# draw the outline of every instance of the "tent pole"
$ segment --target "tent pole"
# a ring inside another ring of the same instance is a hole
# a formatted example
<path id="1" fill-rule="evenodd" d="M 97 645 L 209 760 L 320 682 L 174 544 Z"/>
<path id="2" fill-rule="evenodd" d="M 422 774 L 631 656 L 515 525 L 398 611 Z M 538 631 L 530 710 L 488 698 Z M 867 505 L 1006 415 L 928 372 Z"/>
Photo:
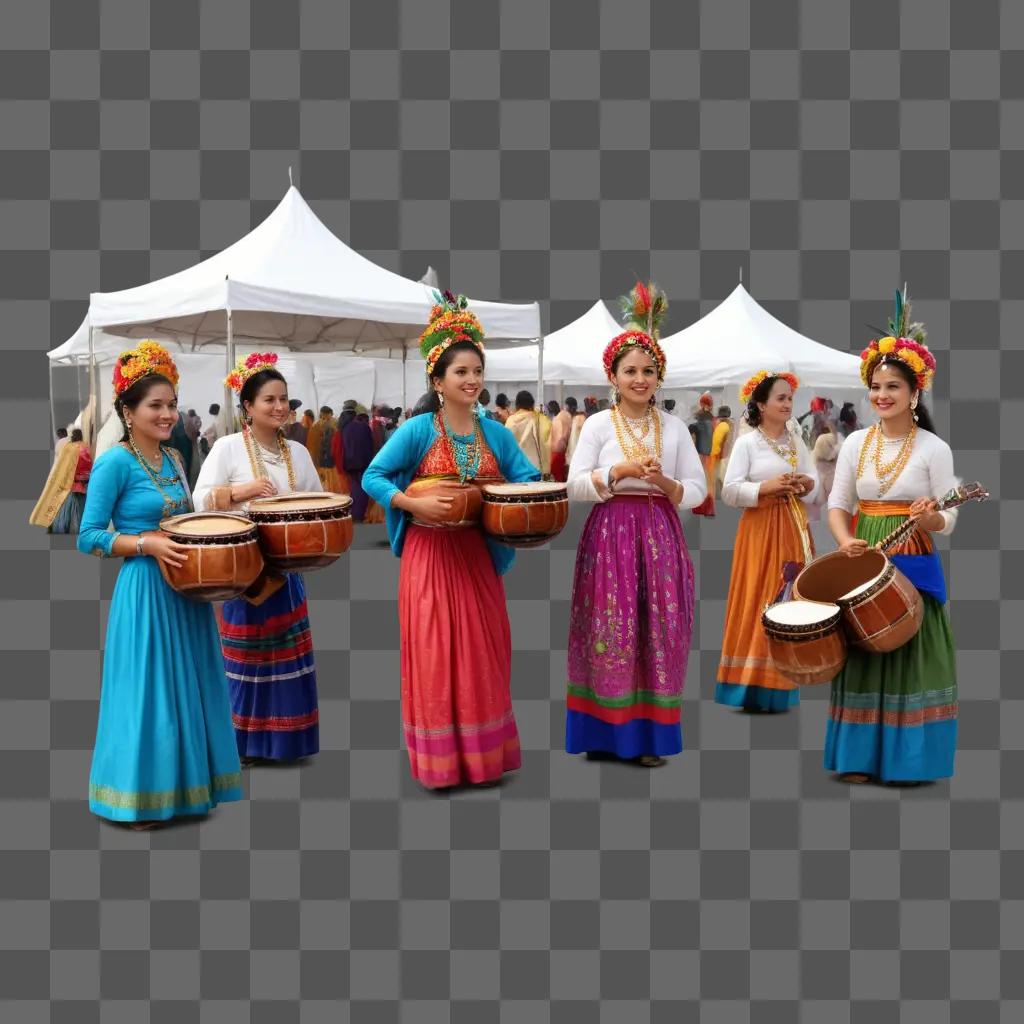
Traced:
<path id="1" fill-rule="evenodd" d="M 83 439 L 91 452 L 95 452 L 99 424 L 95 421 L 99 420 L 99 403 L 97 391 L 97 373 L 95 349 L 95 336 L 96 328 L 90 324 L 89 335 L 89 404 L 90 412 L 95 402 L 96 408 L 96 414 L 89 416 L 89 437 Z"/>
<path id="2" fill-rule="evenodd" d="M 407 407 L 407 381 L 406 376 L 407 346 L 403 339 L 402 348 L 402 408 L 401 413 L 404 418 Z"/>
<path id="3" fill-rule="evenodd" d="M 230 375 L 234 367 L 235 361 L 233 331 L 233 323 L 232 310 L 227 306 L 226 311 L 226 376 Z M 233 395 L 231 390 L 225 383 L 223 416 L 225 427 L 225 434 L 233 433 Z"/>
<path id="4" fill-rule="evenodd" d="M 539 339 L 538 350 L 538 406 L 543 410 L 544 404 L 544 338 L 542 334 Z"/>

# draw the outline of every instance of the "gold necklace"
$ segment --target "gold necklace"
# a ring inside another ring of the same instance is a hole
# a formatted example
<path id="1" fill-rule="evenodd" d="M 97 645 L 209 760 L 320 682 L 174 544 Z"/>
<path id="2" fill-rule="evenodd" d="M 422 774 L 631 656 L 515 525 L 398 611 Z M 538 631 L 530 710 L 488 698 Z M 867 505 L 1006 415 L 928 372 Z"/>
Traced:
<path id="1" fill-rule="evenodd" d="M 792 471 L 796 471 L 798 460 L 795 442 L 790 438 L 790 445 L 782 445 L 767 435 L 760 425 L 757 429 L 762 438 L 776 454 L 790 466 Z"/>
<path id="2" fill-rule="evenodd" d="M 247 425 L 243 424 L 242 434 L 253 475 L 255 479 L 270 478 L 262 452 L 262 446 L 258 442 Z M 282 434 L 278 431 L 277 438 L 280 453 L 285 465 L 290 492 L 296 491 L 296 484 L 294 470 L 287 441 Z"/>
<path id="3" fill-rule="evenodd" d="M 169 486 L 181 483 L 178 476 L 166 477 L 154 470 L 152 464 L 142 453 L 130 435 L 130 448 L 137 461 L 161 496 L 165 510 L 165 516 L 168 516 L 179 510 L 191 508 L 190 496 L 186 491 L 186 496 L 182 499 L 173 498 L 164 489 L 163 484 Z M 161 464 L 159 468 L 162 469 L 163 455 L 168 453 L 161 445 Z"/>
<path id="4" fill-rule="evenodd" d="M 873 448 L 872 461 L 878 483 L 878 497 L 882 497 L 890 490 L 905 468 L 911 455 L 918 425 L 913 424 L 909 433 L 903 441 L 895 458 L 890 463 L 883 463 L 882 458 L 884 436 L 879 424 L 875 424 L 869 430 L 861 449 L 858 464 L 857 479 L 862 477 L 869 451 Z"/>
<path id="5" fill-rule="evenodd" d="M 646 417 L 647 429 L 638 438 L 630 426 L 630 420 L 624 415 L 616 404 L 611 410 L 612 420 L 617 442 L 627 460 L 642 462 L 652 458 L 660 462 L 662 454 L 662 439 L 660 418 L 656 411 L 648 410 Z M 646 441 L 647 434 L 653 429 L 653 451 Z"/>

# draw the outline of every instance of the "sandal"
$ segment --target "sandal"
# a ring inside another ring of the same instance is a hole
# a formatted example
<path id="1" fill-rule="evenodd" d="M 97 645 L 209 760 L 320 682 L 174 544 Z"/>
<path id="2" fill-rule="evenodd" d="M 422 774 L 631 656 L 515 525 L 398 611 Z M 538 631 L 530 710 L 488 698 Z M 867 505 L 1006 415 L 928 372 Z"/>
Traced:
<path id="1" fill-rule="evenodd" d="M 663 757 L 655 755 L 643 755 L 634 759 L 636 764 L 646 768 L 656 768 L 661 767 L 667 764 L 667 760 Z"/>
<path id="2" fill-rule="evenodd" d="M 125 823 L 130 830 L 140 832 L 147 831 L 151 831 L 161 827 L 165 823 L 157 821 L 142 821 L 138 822 L 127 822 Z"/>
<path id="3" fill-rule="evenodd" d="M 870 777 L 867 774 L 854 772 L 846 772 L 839 775 L 840 781 L 850 784 L 863 784 L 868 782 Z"/>

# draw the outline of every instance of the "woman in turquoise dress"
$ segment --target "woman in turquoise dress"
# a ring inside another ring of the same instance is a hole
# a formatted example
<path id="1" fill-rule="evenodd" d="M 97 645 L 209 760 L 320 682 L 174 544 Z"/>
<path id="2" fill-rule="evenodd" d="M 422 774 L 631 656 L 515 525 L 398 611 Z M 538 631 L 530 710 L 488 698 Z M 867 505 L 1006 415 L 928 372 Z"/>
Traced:
<path id="1" fill-rule="evenodd" d="M 79 551 L 105 557 L 124 557 L 109 610 L 98 724 L 89 785 L 89 810 L 101 817 L 144 830 L 178 815 L 203 815 L 220 802 L 242 799 L 241 777 L 218 633 L 212 606 L 183 598 L 165 583 L 157 561 L 182 565 L 189 549 L 154 531 L 163 517 L 191 510 L 190 492 L 183 467 L 167 444 L 178 416 L 175 390 L 179 376 L 168 353 L 151 341 L 121 355 L 114 369 L 115 408 L 125 426 L 123 441 L 97 458 L 91 477 L 78 542 Z"/>

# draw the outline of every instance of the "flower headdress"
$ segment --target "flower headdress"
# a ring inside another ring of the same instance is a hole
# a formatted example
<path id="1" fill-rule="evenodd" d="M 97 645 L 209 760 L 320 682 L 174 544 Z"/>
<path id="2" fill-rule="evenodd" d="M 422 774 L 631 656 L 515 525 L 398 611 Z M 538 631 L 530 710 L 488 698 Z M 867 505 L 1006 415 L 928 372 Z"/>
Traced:
<path id="1" fill-rule="evenodd" d="M 788 372 L 776 372 L 763 369 L 753 375 L 743 386 L 740 391 L 740 400 L 745 405 L 749 404 L 754 392 L 761 383 L 769 377 L 781 379 L 788 383 L 795 392 L 799 386 L 799 381 L 795 374 Z"/>
<path id="2" fill-rule="evenodd" d="M 426 373 L 429 378 L 442 354 L 453 344 L 460 342 L 470 342 L 483 352 L 483 328 L 475 315 L 467 309 L 468 301 L 464 295 L 456 296 L 449 291 L 440 292 L 434 288 L 432 292 L 435 303 L 431 309 L 428 325 L 420 336 L 420 349 L 426 363 Z"/>
<path id="3" fill-rule="evenodd" d="M 889 335 L 873 341 L 862 351 L 860 373 L 865 386 L 869 386 L 875 369 L 883 362 L 898 361 L 909 367 L 916 376 L 917 390 L 922 391 L 930 389 L 936 367 L 935 358 L 925 343 L 926 331 L 921 322 L 910 322 L 910 306 L 905 285 L 903 291 L 896 291 L 895 316 L 888 320 Z"/>
<path id="4" fill-rule="evenodd" d="M 114 364 L 113 379 L 113 387 L 115 399 L 142 378 L 151 375 L 159 375 L 167 379 L 176 391 L 179 378 L 178 370 L 169 352 L 157 342 L 146 339 L 133 349 L 122 352 Z"/>
<path id="5" fill-rule="evenodd" d="M 252 353 L 245 357 L 239 359 L 230 374 L 225 378 L 224 384 L 238 395 L 248 379 L 257 373 L 265 370 L 276 369 L 278 358 L 277 353 L 269 352 L 267 353 Z"/>
<path id="6" fill-rule="evenodd" d="M 603 366 L 607 376 L 612 377 L 612 366 L 621 353 L 629 347 L 637 347 L 649 354 L 655 363 L 659 385 L 663 383 L 666 370 L 666 359 L 663 351 L 657 340 L 668 309 L 668 298 L 653 282 L 646 284 L 638 281 L 630 293 L 619 300 L 627 330 L 613 338 L 606 347 L 603 354 Z"/>

